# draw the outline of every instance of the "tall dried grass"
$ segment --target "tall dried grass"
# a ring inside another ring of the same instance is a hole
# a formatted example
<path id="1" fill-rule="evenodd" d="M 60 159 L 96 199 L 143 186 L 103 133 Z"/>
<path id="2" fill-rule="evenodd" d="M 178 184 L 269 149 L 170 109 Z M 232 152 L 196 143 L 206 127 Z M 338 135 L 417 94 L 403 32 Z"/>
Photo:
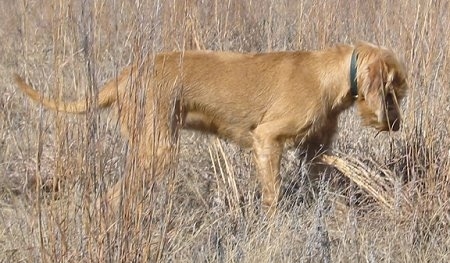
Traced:
<path id="1" fill-rule="evenodd" d="M 6 262 L 34 261 L 41 262 L 109 262 L 166 261 L 189 262 L 209 261 L 224 262 L 361 262 L 448 262 L 450 246 L 448 230 L 450 219 L 450 131 L 449 46 L 450 4 L 447 0 L 379 1 L 297 1 L 291 0 L 229 1 L 75 1 L 4 0 L 0 2 L 0 72 L 1 76 L 0 123 L 0 260 Z M 259 206 L 259 196 L 249 153 L 229 143 L 184 131 L 174 153 L 179 159 L 163 180 L 156 182 L 151 193 L 139 192 L 139 183 L 123 190 L 125 195 L 119 213 L 112 214 L 106 209 L 97 209 L 95 203 L 115 181 L 124 175 L 134 176 L 136 165 L 131 151 L 118 134 L 116 122 L 105 112 L 97 112 L 94 105 L 86 115 L 73 117 L 48 112 L 31 104 L 16 91 L 10 77 L 12 72 L 20 72 L 48 96 L 69 99 L 84 97 L 92 104 L 101 84 L 118 73 L 122 67 L 163 50 L 207 49 L 252 52 L 279 50 L 318 49 L 342 42 L 350 43 L 358 40 L 365 40 L 391 47 L 403 58 L 407 66 L 411 90 L 403 107 L 405 114 L 404 127 L 399 134 L 381 134 L 375 137 L 375 132 L 361 127 L 355 113 L 351 111 L 340 120 L 340 131 L 334 146 L 340 156 L 324 160 L 342 171 L 329 170 L 321 184 L 319 196 L 312 205 L 302 203 L 305 191 L 302 187 L 304 168 L 289 151 L 283 161 L 284 186 L 287 190 L 279 213 L 273 220 L 266 219 Z M 108 229 L 106 236 L 101 227 L 107 225 Z"/>

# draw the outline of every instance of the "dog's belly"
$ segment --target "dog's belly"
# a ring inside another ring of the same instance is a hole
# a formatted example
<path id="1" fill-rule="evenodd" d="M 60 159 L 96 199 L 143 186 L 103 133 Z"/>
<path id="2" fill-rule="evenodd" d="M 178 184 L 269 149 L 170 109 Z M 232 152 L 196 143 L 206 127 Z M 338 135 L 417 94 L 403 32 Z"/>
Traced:
<path id="1" fill-rule="evenodd" d="M 198 111 L 192 111 L 187 113 L 186 117 L 183 124 L 183 128 L 195 130 L 217 135 L 220 137 L 228 139 L 238 144 L 242 147 L 246 148 L 251 147 L 253 142 L 251 134 L 252 127 L 241 123 L 232 123 L 221 120 L 215 119 L 215 118 Z"/>

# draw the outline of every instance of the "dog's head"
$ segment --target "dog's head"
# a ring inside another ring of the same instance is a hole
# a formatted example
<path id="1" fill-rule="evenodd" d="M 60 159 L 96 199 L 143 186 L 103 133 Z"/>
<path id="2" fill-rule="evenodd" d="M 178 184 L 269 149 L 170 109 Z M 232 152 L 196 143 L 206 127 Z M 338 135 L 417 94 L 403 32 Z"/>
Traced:
<path id="1" fill-rule="evenodd" d="M 380 131 L 398 131 L 401 123 L 401 115 L 399 105 L 400 101 L 406 94 L 408 88 L 406 80 L 406 74 L 404 65 L 396 57 L 393 52 L 383 47 L 376 46 L 368 43 L 360 43 L 355 47 L 355 51 L 358 57 L 357 62 L 357 69 L 358 97 L 356 102 L 361 117 L 364 124 L 375 128 Z"/>

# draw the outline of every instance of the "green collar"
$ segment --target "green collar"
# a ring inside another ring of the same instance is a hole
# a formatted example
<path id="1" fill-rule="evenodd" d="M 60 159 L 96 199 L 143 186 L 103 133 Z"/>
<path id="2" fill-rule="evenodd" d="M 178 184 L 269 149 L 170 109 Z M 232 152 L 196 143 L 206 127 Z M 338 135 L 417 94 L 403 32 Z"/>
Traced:
<path id="1" fill-rule="evenodd" d="M 350 89 L 352 97 L 356 98 L 358 97 L 357 82 L 357 67 L 356 63 L 358 58 L 358 53 L 357 55 L 355 48 L 352 53 L 350 69 Z"/>

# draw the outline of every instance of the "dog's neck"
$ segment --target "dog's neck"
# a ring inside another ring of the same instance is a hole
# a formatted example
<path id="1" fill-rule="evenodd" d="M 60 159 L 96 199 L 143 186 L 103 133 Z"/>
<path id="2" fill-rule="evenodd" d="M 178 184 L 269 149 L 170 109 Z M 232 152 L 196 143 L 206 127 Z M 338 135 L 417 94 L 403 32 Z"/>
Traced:
<path id="1" fill-rule="evenodd" d="M 326 75 L 322 75 L 321 79 L 323 106 L 324 104 L 331 114 L 331 112 L 338 113 L 350 107 L 356 101 L 358 89 L 357 88 L 357 61 L 358 57 L 354 46 L 346 45 L 341 45 L 330 49 L 324 53 L 324 57 L 319 59 L 320 70 L 328 73 Z"/>

